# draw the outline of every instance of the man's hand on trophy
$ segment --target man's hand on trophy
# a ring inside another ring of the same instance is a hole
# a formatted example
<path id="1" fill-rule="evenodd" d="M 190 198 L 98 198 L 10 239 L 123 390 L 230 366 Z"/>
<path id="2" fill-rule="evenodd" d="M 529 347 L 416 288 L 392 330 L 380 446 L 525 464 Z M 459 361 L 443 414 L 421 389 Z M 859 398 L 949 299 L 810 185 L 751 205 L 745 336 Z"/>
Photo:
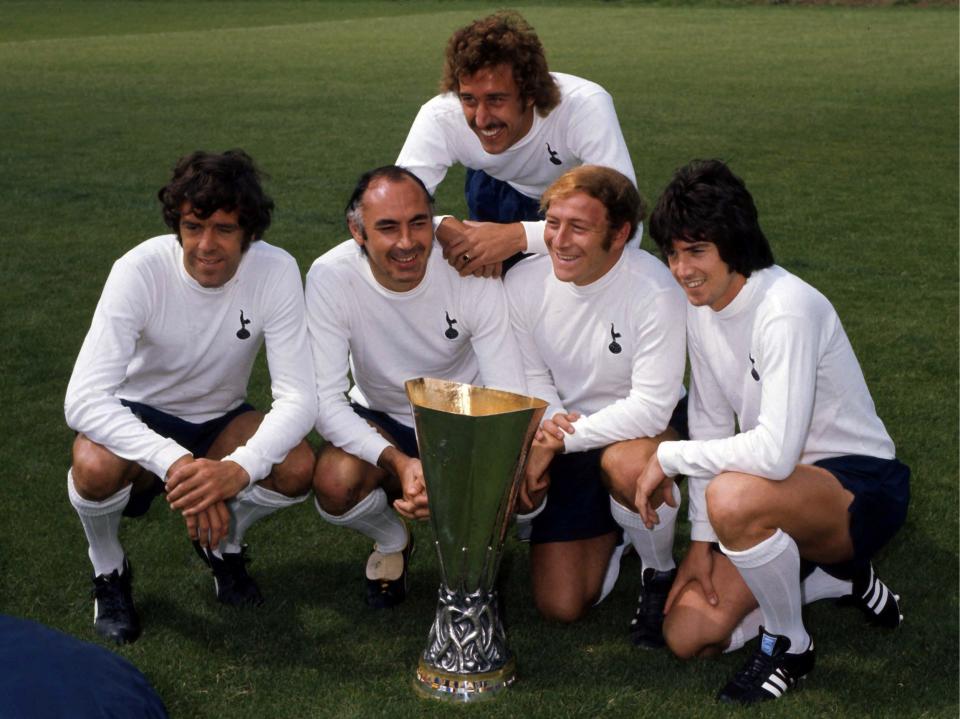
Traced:
<path id="1" fill-rule="evenodd" d="M 429 507 L 425 483 L 420 460 L 404 456 L 400 463 L 397 475 L 400 481 L 403 494 L 402 498 L 398 499 L 394 502 L 395 509 L 402 515 L 410 519 L 422 520 L 429 518 Z"/>

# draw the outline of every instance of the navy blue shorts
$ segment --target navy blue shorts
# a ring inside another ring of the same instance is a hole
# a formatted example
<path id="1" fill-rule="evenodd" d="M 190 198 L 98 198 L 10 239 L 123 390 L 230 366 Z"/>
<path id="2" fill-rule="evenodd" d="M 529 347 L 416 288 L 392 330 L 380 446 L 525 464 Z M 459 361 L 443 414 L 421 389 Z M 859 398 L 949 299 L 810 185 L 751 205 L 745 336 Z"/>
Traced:
<path id="1" fill-rule="evenodd" d="M 897 459 L 882 459 L 859 455 L 845 455 L 818 461 L 812 465 L 828 470 L 854 497 L 848 509 L 850 516 L 850 531 L 854 552 L 853 560 L 836 564 L 820 564 L 801 558 L 801 578 L 805 578 L 818 566 L 831 575 L 843 579 L 851 579 L 892 538 L 905 522 L 909 500 L 910 469 Z"/>
<path id="2" fill-rule="evenodd" d="M 121 403 L 128 408 L 145 424 L 152 430 L 161 436 L 172 439 L 189 451 L 196 458 L 205 457 L 213 443 L 235 417 L 250 411 L 256 411 L 253 406 L 245 402 L 220 417 L 201 423 L 192 423 L 166 413 L 144 404 L 121 399 Z"/>
<path id="3" fill-rule="evenodd" d="M 603 483 L 600 463 L 603 448 L 593 450 L 557 455 L 550 465 L 550 484 L 547 494 L 547 504 L 543 511 L 532 520 L 530 542 L 537 543 L 584 540 L 620 530 L 610 511 L 608 491 Z"/>
<path id="4" fill-rule="evenodd" d="M 384 430 L 393 440 L 399 450 L 410 457 L 419 458 L 419 452 L 414 429 L 406 426 L 396 421 L 386 413 L 364 407 L 354 402 L 350 402 L 352 409 L 358 416 Z"/>
<path id="5" fill-rule="evenodd" d="M 519 192 L 507 183 L 490 176 L 482 170 L 466 169 L 465 191 L 466 201 L 469 212 L 469 219 L 477 221 L 507 223 L 526 221 L 538 221 L 543 219 L 540 213 L 539 200 L 528 197 Z M 527 254 L 518 253 L 504 262 L 504 273 Z"/>
<path id="6" fill-rule="evenodd" d="M 855 554 L 853 563 L 860 564 L 868 561 L 892 538 L 905 522 L 910 496 L 910 469 L 896 459 L 881 459 L 859 455 L 847 455 L 818 461 L 813 464 L 830 472 L 854 497 L 848 509 L 850 516 L 850 532 Z"/>
<path id="7" fill-rule="evenodd" d="M 547 496 L 547 504 L 543 511 L 532 520 L 530 542 L 537 543 L 583 540 L 622 530 L 610 513 L 610 495 L 602 480 L 601 457 L 604 447 L 584 452 L 556 455 L 549 468 L 551 481 Z M 685 396 L 677 405 L 669 424 L 683 438 L 687 438 L 687 400 Z"/>

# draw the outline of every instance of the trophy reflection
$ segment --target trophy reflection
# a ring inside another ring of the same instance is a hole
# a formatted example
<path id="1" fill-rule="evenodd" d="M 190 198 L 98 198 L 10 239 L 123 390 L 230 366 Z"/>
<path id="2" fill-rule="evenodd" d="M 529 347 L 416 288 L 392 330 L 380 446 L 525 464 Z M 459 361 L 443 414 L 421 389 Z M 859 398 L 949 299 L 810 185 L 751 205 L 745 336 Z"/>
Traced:
<path id="1" fill-rule="evenodd" d="M 406 382 L 406 391 L 412 406 L 442 580 L 435 620 L 430 630 L 427 648 L 419 661 L 415 686 L 425 696 L 465 702 L 491 697 L 515 680 L 515 660 L 509 649 L 499 612 L 495 583 L 504 541 L 530 444 L 547 404 L 531 397 L 449 381 L 421 378 Z"/>

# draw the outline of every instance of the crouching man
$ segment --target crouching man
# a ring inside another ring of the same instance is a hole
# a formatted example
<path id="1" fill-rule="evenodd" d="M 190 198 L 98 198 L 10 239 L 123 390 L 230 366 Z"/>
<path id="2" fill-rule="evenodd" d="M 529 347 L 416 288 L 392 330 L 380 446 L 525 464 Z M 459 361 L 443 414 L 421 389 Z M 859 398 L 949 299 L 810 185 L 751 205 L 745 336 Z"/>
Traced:
<path id="1" fill-rule="evenodd" d="M 307 497 L 314 456 L 304 438 L 314 421 L 316 402 L 306 331 L 300 274 L 292 256 L 260 239 L 270 224 L 273 202 L 262 189 L 257 168 L 246 153 L 236 150 L 220 154 L 196 152 L 178 161 L 171 180 L 159 193 L 165 222 L 173 233 L 148 240 L 121 256 L 111 270 L 69 383 L 64 406 L 68 425 L 76 431 L 68 480 L 68 495 L 83 524 L 94 569 L 95 631 L 119 643 L 135 641 L 141 630 L 131 591 L 131 567 L 117 536 L 122 517 L 144 515 L 154 497 L 165 491 L 170 507 L 182 511 L 190 537 L 213 572 L 217 600 L 230 605 L 261 604 L 260 590 L 245 569 L 243 536 L 253 522 Z M 265 342 L 274 401 L 266 415 L 244 401 L 254 360 Z"/>
<path id="2" fill-rule="evenodd" d="M 760 644 L 746 666 L 718 694 L 721 701 L 748 703 L 777 698 L 814 668 L 814 645 L 801 616 L 802 603 L 825 597 L 843 597 L 860 608 L 873 623 L 893 628 L 902 621 L 896 596 L 878 579 L 869 560 L 904 524 L 909 496 L 909 469 L 895 458 L 894 446 L 876 411 L 854 352 L 832 305 L 818 291 L 777 265 L 758 221 L 756 206 L 744 183 L 719 161 L 694 162 L 678 171 L 651 215 L 652 234 L 689 301 L 687 324 L 691 377 L 689 412 L 690 441 L 663 442 L 638 480 L 636 505 L 650 527 L 658 521 L 647 499 L 679 473 L 689 476 L 693 540 L 668 601 L 664 631 L 669 645 L 679 656 L 694 657 L 736 648 L 760 632 Z"/>
<path id="3" fill-rule="evenodd" d="M 405 599 L 412 536 L 394 508 L 407 518 L 428 517 L 427 500 L 405 381 L 423 376 L 523 393 L 525 389 L 521 359 L 510 325 L 502 283 L 498 280 L 459 276 L 444 260 L 434 241 L 432 198 L 416 175 L 393 165 L 366 172 L 359 180 L 345 210 L 351 237 L 313 262 L 306 281 L 307 316 L 316 374 L 319 411 L 316 430 L 329 442 L 318 458 L 313 484 L 319 513 L 327 522 L 359 531 L 375 543 L 366 565 L 366 603 L 373 608 L 393 607 Z"/>
<path id="4" fill-rule="evenodd" d="M 642 587 L 630 634 L 635 645 L 662 647 L 662 610 L 676 570 L 673 555 L 675 507 L 662 504 L 658 529 L 648 530 L 633 506 L 636 477 L 662 439 L 682 436 L 685 419 L 682 402 L 674 420 L 682 434 L 668 427 L 683 394 L 682 381 L 685 362 L 685 299 L 661 261 L 643 251 L 627 246 L 644 217 L 643 201 L 630 178 L 611 168 L 585 164 L 562 175 L 544 192 L 545 235 L 549 256 L 530 257 L 518 263 L 505 280 L 513 324 L 523 356 L 529 392 L 551 403 L 531 451 L 521 497 L 522 521 L 532 516 L 531 565 L 534 600 L 544 617 L 573 622 L 607 594 L 617 578 L 622 552 L 631 543 L 643 562 Z M 680 490 L 671 483 L 670 495 Z"/>

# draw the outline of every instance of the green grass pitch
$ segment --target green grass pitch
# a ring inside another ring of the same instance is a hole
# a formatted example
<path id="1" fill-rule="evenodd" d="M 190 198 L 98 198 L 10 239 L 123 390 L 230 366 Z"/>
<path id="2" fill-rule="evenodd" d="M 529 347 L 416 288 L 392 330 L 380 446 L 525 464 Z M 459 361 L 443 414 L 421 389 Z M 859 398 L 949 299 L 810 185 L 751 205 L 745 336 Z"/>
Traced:
<path id="1" fill-rule="evenodd" d="M 653 201 L 675 168 L 695 157 L 722 157 L 748 181 L 779 263 L 818 287 L 834 302 L 854 345 L 883 420 L 915 476 L 908 524 L 877 560 L 882 576 L 902 595 L 906 623 L 893 635 L 866 628 L 859 616 L 822 603 L 807 614 L 821 657 L 804 690 L 758 711 L 764 717 L 852 716 L 956 717 L 958 684 L 958 15 L 956 6 L 860 6 L 706 3 L 558 2 L 520 6 L 544 40 L 552 68 L 597 80 L 613 94 L 643 193 Z M 445 40 L 453 29 L 497 6 L 425 0 L 418 2 L 0 2 L 0 376 L 3 411 L 0 417 L 0 612 L 33 619 L 93 642 L 86 542 L 64 492 L 71 437 L 61 411 L 66 383 L 110 265 L 124 250 L 164 230 L 154 195 L 179 155 L 196 149 L 246 148 L 268 172 L 278 210 L 268 238 L 293 252 L 304 271 L 316 256 L 347 237 L 340 213 L 355 179 L 365 169 L 394 160 L 418 106 L 436 92 Z M 526 549 L 510 540 L 503 568 L 509 639 L 519 661 L 519 682 L 496 703 L 456 710 L 416 698 L 410 682 L 433 615 L 438 573 L 427 526 L 419 526 L 411 599 L 395 612 L 373 613 L 361 606 L 365 540 L 323 524 L 308 504 L 264 521 L 249 533 L 254 572 L 268 600 L 258 612 L 234 612 L 215 604 L 210 577 L 190 550 L 180 520 L 158 505 L 142 521 L 125 523 L 121 538 L 138 572 L 135 595 L 146 626 L 140 642 L 117 650 L 146 673 L 175 717 L 375 717 L 381 716 L 632 717 L 747 715 L 713 704 L 713 694 L 743 660 L 741 655 L 690 664 L 630 647 L 625 636 L 640 577 L 636 561 L 629 562 L 612 597 L 577 626 L 560 626 L 541 621 L 529 602 Z M 462 213 L 461 173 L 452 172 L 439 194 L 440 209 Z M 255 403 L 267 404 L 266 371 L 260 364 L 250 391 Z"/>

